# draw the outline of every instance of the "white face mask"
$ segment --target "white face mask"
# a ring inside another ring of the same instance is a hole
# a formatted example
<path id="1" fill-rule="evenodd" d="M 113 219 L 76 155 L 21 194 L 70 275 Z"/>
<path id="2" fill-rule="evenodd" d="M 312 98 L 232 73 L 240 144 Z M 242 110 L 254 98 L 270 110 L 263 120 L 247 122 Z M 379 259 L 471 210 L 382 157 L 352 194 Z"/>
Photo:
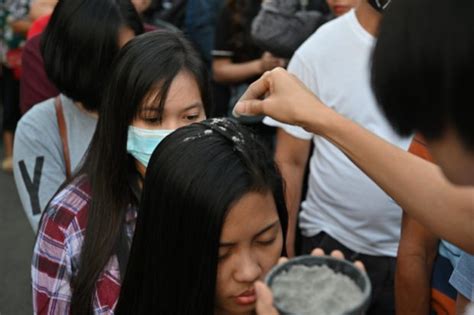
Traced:
<path id="1" fill-rule="evenodd" d="M 173 132 L 175 130 L 154 130 L 138 128 L 133 126 L 129 126 L 128 133 L 127 148 L 127 152 L 129 153 L 143 165 L 147 168 L 149 160 L 152 154 L 156 148 L 164 138 Z"/>

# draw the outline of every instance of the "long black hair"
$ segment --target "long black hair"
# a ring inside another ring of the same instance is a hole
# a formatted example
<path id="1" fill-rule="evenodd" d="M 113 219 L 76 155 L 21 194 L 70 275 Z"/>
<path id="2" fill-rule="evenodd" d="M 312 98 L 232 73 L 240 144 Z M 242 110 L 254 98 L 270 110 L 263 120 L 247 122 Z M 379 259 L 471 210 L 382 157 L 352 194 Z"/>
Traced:
<path id="1" fill-rule="evenodd" d="M 153 153 L 146 175 L 140 210 L 126 274 L 123 282 L 116 314 L 154 314 L 205 315 L 214 314 L 219 242 L 224 220 L 231 206 L 248 192 L 271 192 L 275 201 L 284 236 L 287 226 L 287 212 L 284 200 L 282 179 L 271 155 L 263 144 L 257 140 L 253 134 L 244 127 L 227 119 L 222 118 L 209 120 L 181 128 L 166 138 Z"/>
<path id="2" fill-rule="evenodd" d="M 85 161 L 78 175 L 87 174 L 91 188 L 91 201 L 78 275 L 74 278 L 73 287 L 72 309 L 75 314 L 86 314 L 91 306 L 91 301 L 97 280 L 110 258 L 124 247 L 124 225 L 126 210 L 135 202 L 129 184 L 130 171 L 136 170 L 134 160 L 127 152 L 127 131 L 134 118 L 138 115 L 141 105 L 154 90 L 159 89 L 159 111 L 162 112 L 169 87 L 174 79 L 180 72 L 185 71 L 194 77 L 199 87 L 206 114 L 210 111 L 210 101 L 206 67 L 190 44 L 181 33 L 174 33 L 167 31 L 155 31 L 137 37 L 130 41 L 119 53 L 104 94 L 98 124 Z M 126 260 L 119 260 L 120 268 L 123 271 Z M 128 246 L 125 254 L 128 258 Z"/>
<path id="3" fill-rule="evenodd" d="M 110 72 L 112 63 L 119 50 L 119 32 L 121 28 L 127 27 L 134 31 L 135 35 L 143 34 L 143 24 L 138 14 L 129 0 L 60 0 L 54 10 L 50 21 L 41 37 L 41 50 L 47 74 L 50 79 L 61 92 L 75 101 L 80 101 L 87 110 L 98 110 L 100 99 L 106 79 Z"/>

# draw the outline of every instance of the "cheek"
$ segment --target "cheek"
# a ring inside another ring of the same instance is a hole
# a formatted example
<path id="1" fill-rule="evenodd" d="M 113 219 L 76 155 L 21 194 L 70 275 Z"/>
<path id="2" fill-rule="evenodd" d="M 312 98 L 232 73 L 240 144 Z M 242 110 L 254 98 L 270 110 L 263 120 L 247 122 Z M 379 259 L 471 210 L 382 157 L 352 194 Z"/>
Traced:
<path id="1" fill-rule="evenodd" d="M 272 268 L 277 264 L 279 259 L 281 256 L 283 245 L 283 238 L 280 236 L 271 247 L 270 245 L 266 250 L 261 252 L 261 265 L 263 270 L 262 277 L 262 278 L 266 276 L 266 275 L 270 270 Z"/>
<path id="2" fill-rule="evenodd" d="M 222 309 L 226 309 L 228 306 L 228 297 L 233 291 L 232 285 L 233 283 L 231 275 L 231 265 L 226 261 L 222 261 L 224 262 L 219 263 L 217 271 L 216 282 L 216 286 L 215 299 L 216 307 Z"/>
<path id="3" fill-rule="evenodd" d="M 139 117 L 133 120 L 131 124 L 132 126 L 144 129 L 150 129 L 150 127 L 148 123 L 143 119 Z"/>
<path id="4" fill-rule="evenodd" d="M 218 266 L 216 278 L 216 295 L 218 298 L 220 293 L 222 295 L 227 291 L 228 291 L 227 287 L 230 282 L 231 276 L 231 268 L 229 263 L 225 260 L 218 264 Z"/>
<path id="5" fill-rule="evenodd" d="M 357 7 L 359 5 L 360 1 L 359 0 L 355 0 L 353 1 L 349 1 L 348 5 L 352 7 Z"/>

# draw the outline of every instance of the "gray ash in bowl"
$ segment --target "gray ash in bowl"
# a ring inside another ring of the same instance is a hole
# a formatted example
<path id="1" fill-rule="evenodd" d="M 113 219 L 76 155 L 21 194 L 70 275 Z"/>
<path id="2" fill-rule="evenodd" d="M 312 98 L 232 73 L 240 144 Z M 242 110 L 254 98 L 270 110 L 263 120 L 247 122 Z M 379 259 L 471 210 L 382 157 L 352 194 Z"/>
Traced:
<path id="1" fill-rule="evenodd" d="M 340 315 L 352 309 L 361 303 L 363 299 L 363 294 L 359 287 L 348 277 L 343 274 L 337 273 L 327 266 L 312 266 L 296 265 L 275 277 L 272 284 L 272 288 L 275 304 L 281 309 L 295 314 L 308 315 Z"/>

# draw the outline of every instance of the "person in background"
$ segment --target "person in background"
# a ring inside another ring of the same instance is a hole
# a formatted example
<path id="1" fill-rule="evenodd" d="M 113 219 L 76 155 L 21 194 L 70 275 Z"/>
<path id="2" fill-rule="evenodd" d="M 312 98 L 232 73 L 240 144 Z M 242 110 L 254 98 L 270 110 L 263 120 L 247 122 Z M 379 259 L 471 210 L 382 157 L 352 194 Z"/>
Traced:
<path id="1" fill-rule="evenodd" d="M 20 109 L 23 116 L 32 106 L 59 94 L 58 89 L 49 79 L 44 68 L 44 63 L 40 49 L 41 34 L 49 22 L 51 15 L 49 14 L 41 17 L 36 20 L 31 27 L 28 33 L 28 40 L 24 47 L 22 55 L 22 71 L 25 75 L 20 78 Z M 150 4 L 149 0 L 136 0 L 132 2 L 140 17 Z M 158 29 L 154 25 L 143 23 L 144 32 L 152 31 Z M 43 1 L 51 5 L 54 0 L 38 0 L 39 2 Z M 45 5 L 43 8 L 43 14 L 46 14 L 45 10 L 49 7 Z"/>
<path id="2" fill-rule="evenodd" d="M 186 6 L 185 27 L 185 33 L 200 53 L 209 70 L 212 71 L 212 51 L 214 46 L 216 26 L 219 14 L 226 1 L 218 0 L 188 0 Z M 211 79 L 211 86 L 213 99 L 215 104 L 229 104 L 230 92 L 228 85 L 218 83 Z M 217 117 L 226 116 L 227 112 L 225 106 L 216 106 L 210 117 Z"/>
<path id="3" fill-rule="evenodd" d="M 28 31 L 27 40 L 38 34 L 42 32 L 48 23 L 50 16 L 59 0 L 33 0 L 30 5 L 29 16 L 32 24 Z"/>
<path id="4" fill-rule="evenodd" d="M 30 17 L 33 21 L 27 35 L 27 41 L 24 46 L 22 54 L 22 71 L 24 74 L 20 79 L 20 111 L 23 116 L 32 106 L 59 94 L 58 90 L 48 78 L 45 71 L 43 59 L 40 50 L 40 35 L 44 30 L 48 24 L 52 13 L 57 3 L 57 0 L 35 0 L 30 7 Z"/>
<path id="5" fill-rule="evenodd" d="M 360 259 L 366 266 L 373 289 L 372 300 L 367 314 L 395 314 L 394 284 L 396 257 L 400 236 L 401 208 L 368 177 L 364 174 L 336 147 L 321 137 L 297 127 L 283 124 L 267 117 L 263 122 L 278 128 L 275 158 L 287 183 L 286 197 L 289 214 L 289 227 L 286 247 L 290 256 L 294 254 L 297 223 L 302 233 L 301 249 L 304 255 L 317 246 L 328 252 L 339 249 L 348 257 Z M 410 137 L 400 137 L 379 111 L 370 85 L 370 58 L 375 44 L 382 13 L 378 11 L 365 0 L 354 10 L 323 25 L 298 49 L 289 64 L 289 71 L 300 79 L 331 108 L 382 137 L 400 148 L 407 150 L 411 141 Z M 310 156 L 310 171 L 306 196 L 301 193 L 308 156 Z"/>
<path id="6" fill-rule="evenodd" d="M 324 137 L 333 143 L 382 188 L 412 216 L 433 233 L 468 252 L 462 254 L 458 264 L 463 269 L 458 274 L 464 294 L 456 299 L 457 315 L 471 314 L 474 309 L 474 304 L 468 300 L 469 290 L 472 280 L 472 257 L 467 253 L 474 253 L 472 223 L 474 212 L 472 205 L 474 189 L 468 178 L 473 175 L 470 165 L 474 165 L 471 149 L 465 149 L 460 138 L 450 135 L 446 138 L 428 141 L 428 146 L 431 152 L 436 152 L 439 157 L 436 161 L 444 160 L 443 175 L 439 168 L 396 147 L 357 124 L 330 109 L 325 105 L 297 79 L 282 69 L 275 69 L 251 85 L 234 109 L 235 115 L 267 115 L 286 123 L 299 126 Z M 272 305 L 271 292 L 261 283 L 256 283 L 257 309 L 263 314 L 277 314 Z M 469 133 L 462 129 L 462 123 L 456 118 L 456 131 L 461 127 L 463 137 L 469 137 Z M 450 162 L 452 152 L 459 152 L 454 161 Z M 423 120 L 433 126 L 433 117 Z M 299 106 L 291 106 L 297 98 Z M 450 283 L 458 290 L 456 286 L 451 276 Z M 411 104 L 406 113 L 414 111 Z M 433 90 L 430 86 L 425 91 Z M 427 111 L 420 111 L 425 115 Z"/>
<path id="7" fill-rule="evenodd" d="M 113 314 L 119 297 L 120 287 L 129 256 L 129 251 L 134 231 L 143 180 L 151 153 L 167 135 L 176 129 L 205 119 L 211 105 L 208 89 L 207 71 L 199 56 L 181 34 L 167 31 L 155 31 L 136 37 L 120 50 L 110 71 L 110 75 L 103 91 L 97 127 L 85 160 L 69 181 L 65 183 L 47 206 L 42 219 L 35 245 L 32 264 L 33 304 L 35 313 L 59 314 Z"/>
<path id="8" fill-rule="evenodd" d="M 17 123 L 20 118 L 19 101 L 19 79 L 21 75 L 21 55 L 26 35 L 31 24 L 28 14 L 30 0 L 6 0 L 3 4 L 2 20 L 3 26 L 3 38 L 6 48 L 2 57 L 2 79 L 3 91 L 2 95 L 3 113 L 2 133 L 4 149 L 4 156 L 1 162 L 1 169 L 10 173 L 13 168 L 13 141 Z"/>
<path id="9" fill-rule="evenodd" d="M 291 58 L 298 47 L 315 31 L 323 24 L 336 17 L 341 16 L 357 6 L 360 0 L 327 0 L 327 4 L 330 12 L 324 13 L 318 10 L 308 10 L 306 1 L 298 0 L 264 0 L 260 11 L 252 23 L 252 36 L 255 42 L 263 49 L 268 51 L 277 56 L 284 58 Z"/>
<path id="10" fill-rule="evenodd" d="M 113 58 L 127 41 L 144 31 L 140 18 L 128 0 L 66 0 L 58 4 L 42 37 L 42 56 L 48 76 L 61 93 L 35 106 L 22 117 L 18 125 L 14 147 L 13 164 L 15 181 L 23 208 L 35 232 L 42 213 L 46 205 L 61 185 L 79 165 L 88 147 L 96 126 L 101 97 L 108 74 L 111 70 Z M 39 72 L 43 71 L 42 63 L 37 65 Z"/>
<path id="11" fill-rule="evenodd" d="M 419 132 L 425 139 L 430 152 L 438 166 L 403 151 L 335 112 L 323 104 L 299 81 L 281 69 L 269 73 L 253 84 L 234 109 L 237 114 L 250 115 L 268 114 L 280 121 L 301 126 L 330 140 L 395 200 L 407 213 L 437 236 L 450 242 L 466 252 L 462 254 L 451 279 L 451 284 L 461 293 L 457 300 L 457 313 L 462 314 L 466 311 L 472 313 L 472 305 L 468 305 L 472 292 L 473 275 L 474 233 L 472 226 L 474 215 L 473 199 L 474 193 L 474 135 L 472 127 L 472 105 L 464 100 L 469 99 L 472 80 L 474 46 L 472 41 L 474 2 L 466 0 L 446 3 L 440 0 L 394 1 L 384 16 L 372 62 L 372 84 L 383 113 L 401 136 Z M 271 294 L 260 284 L 256 294 L 262 296 L 260 307 L 268 310 L 267 314 L 271 314 Z M 405 45 L 399 46 L 400 40 L 404 40 Z M 298 98 L 298 106 L 293 102 Z"/>
<path id="12" fill-rule="evenodd" d="M 473 314 L 474 308 L 474 255 L 463 252 L 451 276 L 449 281 L 452 286 L 456 289 L 458 293 L 456 303 L 456 315 L 469 315 Z"/>
<path id="13" fill-rule="evenodd" d="M 398 314 L 413 314 L 454 315 L 456 311 L 456 303 L 457 291 L 449 284 L 449 279 L 462 253 L 460 249 L 449 243 L 439 238 L 405 212 L 404 211 L 402 219 L 401 237 L 398 251 L 395 284 L 396 309 Z M 425 140 L 418 134 L 410 146 L 409 152 L 414 154 L 428 161 L 433 162 L 433 157 L 429 154 Z"/>
<path id="14" fill-rule="evenodd" d="M 6 28 L 5 36 L 8 49 L 2 63 L 3 81 L 4 90 L 3 93 L 3 136 L 5 155 L 1 166 L 4 171 L 12 171 L 13 167 L 13 159 L 12 161 L 14 135 L 17 123 L 21 116 L 20 111 L 21 104 L 20 95 L 20 82 L 22 67 L 21 61 L 26 37 L 34 23 L 38 19 L 51 12 L 56 4 L 57 0 L 5 0 L 3 6 L 3 17 L 7 19 L 8 24 Z"/>
<path id="15" fill-rule="evenodd" d="M 192 42 L 193 42 L 207 64 L 211 67 L 212 59 L 212 51 L 214 47 L 214 41 L 217 21 L 220 12 L 226 1 L 216 0 L 188 0 L 186 9 L 185 26 L 186 34 Z"/>
<path id="16" fill-rule="evenodd" d="M 252 21 L 259 11 L 261 5 L 260 0 L 228 0 L 220 14 L 216 28 L 214 51 L 212 51 L 213 60 L 212 65 L 213 77 L 216 82 L 230 86 L 231 90 L 231 95 L 229 104 L 219 104 L 225 107 L 220 111 L 225 115 L 229 115 L 232 107 L 251 82 L 252 82 L 265 72 L 279 66 L 283 66 L 286 64 L 285 60 L 274 57 L 271 53 L 263 51 L 255 45 L 251 37 L 250 30 Z M 264 126 L 261 122 L 261 118 L 250 120 L 241 122 L 252 127 L 259 135 L 263 137 L 268 145 L 272 147 L 274 132 L 273 128 Z"/>
<path id="17" fill-rule="evenodd" d="M 33 106 L 53 97 L 59 94 L 59 90 L 51 81 L 48 77 L 45 70 L 43 58 L 41 54 L 41 35 L 43 31 L 37 30 L 41 32 L 35 35 L 27 41 L 24 47 L 22 55 L 22 71 L 24 75 L 20 79 L 20 110 L 22 115 L 25 115 Z M 48 24 L 49 22 L 50 16 L 46 16 Z"/>

